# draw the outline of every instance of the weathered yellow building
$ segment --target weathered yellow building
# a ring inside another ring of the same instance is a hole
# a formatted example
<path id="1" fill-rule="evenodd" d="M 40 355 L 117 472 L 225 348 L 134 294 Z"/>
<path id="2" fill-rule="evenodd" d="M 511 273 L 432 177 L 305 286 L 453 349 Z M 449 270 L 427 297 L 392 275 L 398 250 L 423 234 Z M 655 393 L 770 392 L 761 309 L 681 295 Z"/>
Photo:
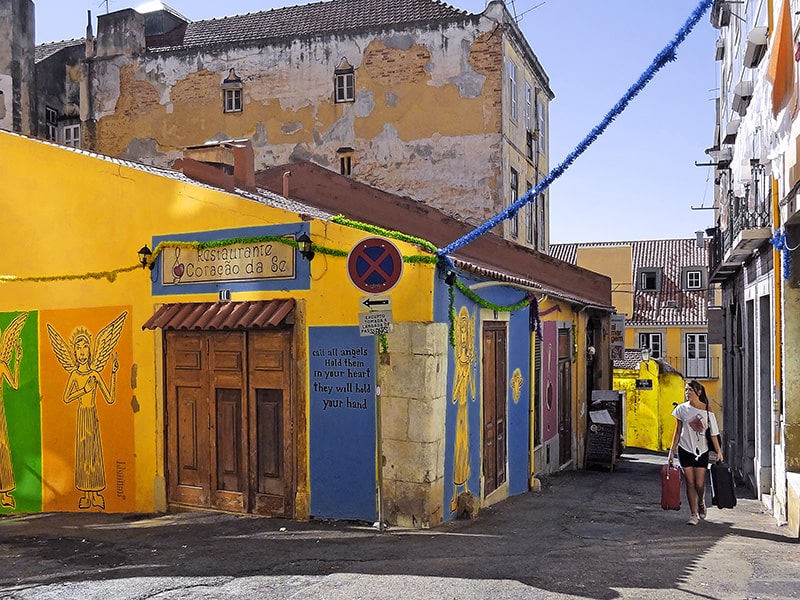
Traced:
<path id="1" fill-rule="evenodd" d="M 37 78 L 50 83 L 39 91 L 37 123 L 39 134 L 109 155 L 164 166 L 183 156 L 183 148 L 215 140 L 242 138 L 252 140 L 257 170 L 299 160 L 308 160 L 380 189 L 412 198 L 470 222 L 481 223 L 498 214 L 548 173 L 548 105 L 554 96 L 546 72 L 502 1 L 490 2 L 482 14 L 473 14 L 434 0 L 365 0 L 361 2 L 333 0 L 248 14 L 193 22 L 163 4 L 141 14 L 130 8 L 98 16 L 97 37 L 89 29 L 86 40 L 42 45 L 37 49 Z M 545 250 L 548 243 L 548 196 L 546 192 L 502 227 L 504 237 L 528 247 Z M 45 126 L 49 114 L 57 127 L 51 131 Z"/>

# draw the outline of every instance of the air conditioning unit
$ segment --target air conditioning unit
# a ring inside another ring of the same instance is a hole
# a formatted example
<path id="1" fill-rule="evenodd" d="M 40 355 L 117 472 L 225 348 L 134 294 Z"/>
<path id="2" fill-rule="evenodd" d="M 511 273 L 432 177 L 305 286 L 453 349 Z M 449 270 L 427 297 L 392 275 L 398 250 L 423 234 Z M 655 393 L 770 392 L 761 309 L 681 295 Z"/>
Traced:
<path id="1" fill-rule="evenodd" d="M 722 144 L 735 144 L 736 136 L 740 125 L 740 119 L 731 119 L 726 125 L 725 130 L 725 134 L 722 140 Z"/>
<path id="2" fill-rule="evenodd" d="M 758 65 L 766 53 L 769 35 L 768 27 L 764 26 L 754 28 L 748 33 L 745 48 L 743 63 L 744 68 L 753 68 Z"/>
<path id="3" fill-rule="evenodd" d="M 734 88 L 732 103 L 732 109 L 741 116 L 745 116 L 748 107 L 752 98 L 754 85 L 753 81 L 747 80 L 742 80 Z"/>
<path id="4" fill-rule="evenodd" d="M 732 157 L 732 149 L 728 146 L 722 147 L 724 148 L 708 149 L 704 152 L 716 163 L 716 167 L 720 169 L 729 167 Z"/>
<path id="5" fill-rule="evenodd" d="M 719 29 L 730 24 L 731 8 L 727 0 L 714 0 L 711 11 L 710 19 L 713 27 Z"/>

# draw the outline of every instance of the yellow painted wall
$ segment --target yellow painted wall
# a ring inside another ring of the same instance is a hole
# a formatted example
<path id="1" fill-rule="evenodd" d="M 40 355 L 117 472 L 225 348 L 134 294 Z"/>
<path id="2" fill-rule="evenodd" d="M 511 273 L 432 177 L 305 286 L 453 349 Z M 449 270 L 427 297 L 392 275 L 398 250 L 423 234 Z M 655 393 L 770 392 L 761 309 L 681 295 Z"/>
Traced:
<path id="1" fill-rule="evenodd" d="M 660 371 L 657 361 L 651 360 L 642 362 L 639 369 L 614 369 L 613 389 L 626 391 L 625 432 L 625 445 L 632 447 L 660 451 L 668 450 L 675 428 L 675 419 L 672 415 L 675 405 L 684 402 L 685 380 L 680 374 Z M 636 379 L 650 379 L 653 386 L 651 390 L 636 389 Z M 718 423 L 722 423 L 720 414 L 716 411 Z"/>
<path id="2" fill-rule="evenodd" d="M 637 370 L 614 369 L 613 389 L 625 391 L 625 418 L 623 440 L 626 447 L 641 448 L 655 450 L 659 449 L 658 435 L 660 426 L 659 411 L 659 388 L 657 379 L 651 376 L 647 377 L 647 372 L 641 373 Z M 636 390 L 636 380 L 640 375 L 653 380 L 653 390 Z"/>
<path id="3" fill-rule="evenodd" d="M 624 314 L 629 318 L 633 313 L 633 284 L 631 280 L 632 248 L 626 245 L 618 246 L 590 247 L 577 247 L 576 264 L 592 271 L 606 275 L 612 279 L 612 301 L 618 313 Z M 629 345 L 627 337 L 628 333 L 626 328 L 626 347 L 637 347 Z"/>
<path id="4" fill-rule="evenodd" d="M 217 301 L 213 293 L 152 297 L 150 271 L 137 266 L 137 250 L 157 235 L 301 222 L 301 216 L 209 188 L 158 175 L 0 131 L 0 196 L 4 217 L 0 222 L 0 236 L 4 243 L 0 275 L 47 279 L 43 281 L 0 281 L 0 311 L 42 311 L 41 329 L 49 319 L 66 340 L 75 324 L 87 326 L 94 335 L 116 314 L 128 310 L 129 331 L 118 351 L 120 394 L 125 393 L 125 403 L 102 407 L 101 426 L 113 430 L 114 410 L 129 410 L 132 451 L 135 456 L 135 504 L 124 509 L 147 512 L 164 506 L 163 487 L 164 463 L 163 449 L 159 334 L 140 327 L 159 304 L 167 302 Z M 347 279 L 346 259 L 318 252 L 311 265 L 312 291 L 234 292 L 233 301 L 290 296 L 307 305 L 307 325 L 358 325 L 359 299 L 364 295 Z M 432 321 L 432 299 L 433 265 L 405 265 L 400 283 L 391 292 L 394 321 Z M 68 461 L 58 454 L 68 454 L 75 418 L 69 406 L 58 408 L 63 411 L 63 423 L 52 422 L 49 431 L 57 432 L 44 442 L 45 479 Z M 329 222 L 311 221 L 311 236 L 315 244 L 345 252 L 369 234 Z M 43 393 L 53 396 L 62 393 L 66 375 L 62 367 L 50 359 L 42 360 L 40 377 Z M 422 251 L 410 244 L 395 242 L 403 255 L 418 255 Z M 68 510 L 75 498 L 60 499 L 57 493 L 51 501 Z M 48 353 L 47 340 L 40 342 L 40 355 Z M 60 487 L 71 485 L 59 474 Z M 115 270 L 128 267 L 132 269 L 114 274 Z"/>

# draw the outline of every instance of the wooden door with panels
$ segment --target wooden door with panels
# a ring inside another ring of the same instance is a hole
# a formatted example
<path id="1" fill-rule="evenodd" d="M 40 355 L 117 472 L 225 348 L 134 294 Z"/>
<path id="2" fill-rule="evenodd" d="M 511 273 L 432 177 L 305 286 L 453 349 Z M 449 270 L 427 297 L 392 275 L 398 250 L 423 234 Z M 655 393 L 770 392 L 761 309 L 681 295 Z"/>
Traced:
<path id="1" fill-rule="evenodd" d="M 291 420 L 291 331 L 249 331 L 165 331 L 166 355 L 168 489 L 170 503 L 237 512 L 250 512 L 279 516 L 293 516 L 294 460 Z"/>
<path id="2" fill-rule="evenodd" d="M 250 334 L 248 345 L 250 396 L 250 484 L 253 500 L 253 513 L 292 517 L 294 512 L 294 452 L 292 420 L 291 351 L 291 331 L 257 331 Z"/>
<path id="3" fill-rule="evenodd" d="M 168 496 L 170 502 L 202 507 L 211 507 L 210 478 L 210 457 L 208 451 L 210 444 L 210 401 L 208 375 L 208 357 L 206 335 L 198 332 L 165 332 L 166 351 L 166 389 L 168 473 Z"/>
<path id="4" fill-rule="evenodd" d="M 506 482 L 506 443 L 507 395 L 507 373 L 506 322 L 486 321 L 483 327 L 482 401 L 483 415 L 483 461 L 484 495 L 488 495 Z"/>

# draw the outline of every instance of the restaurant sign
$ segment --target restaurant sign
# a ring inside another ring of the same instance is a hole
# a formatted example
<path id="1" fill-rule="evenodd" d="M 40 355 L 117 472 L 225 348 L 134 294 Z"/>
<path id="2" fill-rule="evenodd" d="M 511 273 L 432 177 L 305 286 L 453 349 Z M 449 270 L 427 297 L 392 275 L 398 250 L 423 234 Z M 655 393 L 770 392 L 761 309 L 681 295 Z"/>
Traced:
<path id="1" fill-rule="evenodd" d="M 162 285 L 167 286 L 186 284 L 237 282 L 245 281 L 291 279 L 295 277 L 295 246 L 273 241 L 254 241 L 249 242 L 203 248 L 185 247 L 165 247 L 162 252 Z M 285 236 L 293 241 L 294 236 Z"/>

